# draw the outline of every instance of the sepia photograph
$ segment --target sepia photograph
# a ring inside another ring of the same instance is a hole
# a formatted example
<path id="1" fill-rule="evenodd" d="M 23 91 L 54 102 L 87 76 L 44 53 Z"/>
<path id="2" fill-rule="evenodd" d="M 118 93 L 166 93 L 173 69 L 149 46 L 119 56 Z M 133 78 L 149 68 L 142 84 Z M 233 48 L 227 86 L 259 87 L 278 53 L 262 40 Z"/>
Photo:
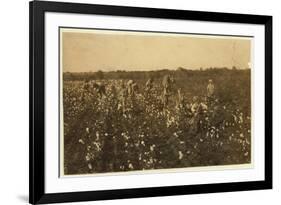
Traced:
<path id="1" fill-rule="evenodd" d="M 154 172 L 199 170 L 217 167 L 223 170 L 234 168 L 248 168 L 252 166 L 252 108 L 251 75 L 254 69 L 252 64 L 253 54 L 253 36 L 231 36 L 203 34 L 173 33 L 154 31 L 136 31 L 76 28 L 67 28 L 61 27 L 59 31 L 60 103 L 60 176 L 111 174 L 148 173 L 153 170 Z"/>

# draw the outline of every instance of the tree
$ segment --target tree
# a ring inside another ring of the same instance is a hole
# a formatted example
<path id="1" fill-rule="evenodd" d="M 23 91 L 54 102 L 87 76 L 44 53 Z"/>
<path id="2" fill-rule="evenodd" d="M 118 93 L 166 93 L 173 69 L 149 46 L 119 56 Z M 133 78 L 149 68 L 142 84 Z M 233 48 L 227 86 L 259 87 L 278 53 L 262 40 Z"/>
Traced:
<path id="1" fill-rule="evenodd" d="M 104 73 L 103 72 L 99 70 L 99 71 L 96 72 L 96 78 L 99 79 L 104 79 Z"/>

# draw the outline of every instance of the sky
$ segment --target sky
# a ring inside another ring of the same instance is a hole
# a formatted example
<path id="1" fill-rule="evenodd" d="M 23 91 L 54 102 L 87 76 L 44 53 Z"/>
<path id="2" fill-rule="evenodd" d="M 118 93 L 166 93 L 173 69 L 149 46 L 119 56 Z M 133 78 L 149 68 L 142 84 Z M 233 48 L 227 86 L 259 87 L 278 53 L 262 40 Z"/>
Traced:
<path id="1" fill-rule="evenodd" d="M 248 68 L 251 60 L 251 38 L 247 37 L 233 37 L 200 35 L 178 34 L 171 34 L 144 32 L 117 31 L 74 29 L 61 29 L 61 51 L 63 72 L 94 72 L 99 70 L 104 71 L 124 70 L 129 71 L 140 70 L 144 71 L 164 69 L 177 69 L 179 66 L 187 69 L 196 69 L 212 67 L 226 67 L 231 68 L 235 66 L 240 69 Z"/>

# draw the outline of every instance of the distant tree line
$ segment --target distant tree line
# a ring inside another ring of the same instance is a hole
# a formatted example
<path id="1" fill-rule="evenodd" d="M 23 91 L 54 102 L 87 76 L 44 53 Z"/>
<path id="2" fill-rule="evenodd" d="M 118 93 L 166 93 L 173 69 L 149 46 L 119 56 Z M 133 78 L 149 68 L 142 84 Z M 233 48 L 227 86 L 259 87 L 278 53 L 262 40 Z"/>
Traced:
<path id="1" fill-rule="evenodd" d="M 241 73 L 249 73 L 251 69 L 238 69 L 234 66 L 231 70 L 225 67 L 223 68 L 209 68 L 205 69 L 201 68 L 198 70 L 191 70 L 187 69 L 180 67 L 176 70 L 172 70 L 166 69 L 150 71 L 123 71 L 121 70 L 105 72 L 101 71 L 93 72 L 78 72 L 80 73 L 72 72 L 63 72 L 63 81 L 75 81 L 94 80 L 98 80 L 121 79 L 125 80 L 130 79 L 136 80 L 152 78 L 157 79 L 161 78 L 166 75 L 171 75 L 178 79 L 200 75 L 206 76 L 206 77 L 214 75 L 224 75 L 228 73 L 234 73 L 232 72 Z"/>

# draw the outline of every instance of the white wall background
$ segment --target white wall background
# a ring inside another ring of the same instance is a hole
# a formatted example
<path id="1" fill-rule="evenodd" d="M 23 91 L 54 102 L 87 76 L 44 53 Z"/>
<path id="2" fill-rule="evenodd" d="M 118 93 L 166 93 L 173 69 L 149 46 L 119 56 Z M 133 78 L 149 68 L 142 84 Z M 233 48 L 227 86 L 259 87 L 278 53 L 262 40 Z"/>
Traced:
<path id="1" fill-rule="evenodd" d="M 28 198 L 28 120 L 28 94 L 28 71 L 28 47 L 29 43 L 28 24 L 28 0 L 19 0 L 9 1 L 1 1 L 0 22 L 1 26 L 0 35 L 0 140 L 0 204 L 27 204 Z M 281 15 L 279 2 L 275 0 L 262 0 L 258 1 L 242 0 L 234 0 L 230 1 L 220 0 L 156 0 L 152 1 L 136 0 L 71 0 L 74 2 L 81 2 L 103 4 L 134 6 L 208 11 L 227 12 L 260 14 L 273 15 L 273 60 L 274 74 L 273 78 L 274 94 L 274 185 L 274 190 L 210 194 L 136 199 L 78 203 L 81 204 L 111 204 L 115 205 L 138 204 L 198 204 L 234 205 L 246 203 L 257 204 L 277 204 L 281 197 L 279 193 L 281 188 L 280 175 L 280 140 L 281 126 L 279 125 L 281 112 L 281 93 L 278 88 L 281 88 L 281 82 L 279 79 L 281 72 L 281 62 L 280 58 L 281 52 L 281 44 L 280 40 L 281 32 Z"/>

